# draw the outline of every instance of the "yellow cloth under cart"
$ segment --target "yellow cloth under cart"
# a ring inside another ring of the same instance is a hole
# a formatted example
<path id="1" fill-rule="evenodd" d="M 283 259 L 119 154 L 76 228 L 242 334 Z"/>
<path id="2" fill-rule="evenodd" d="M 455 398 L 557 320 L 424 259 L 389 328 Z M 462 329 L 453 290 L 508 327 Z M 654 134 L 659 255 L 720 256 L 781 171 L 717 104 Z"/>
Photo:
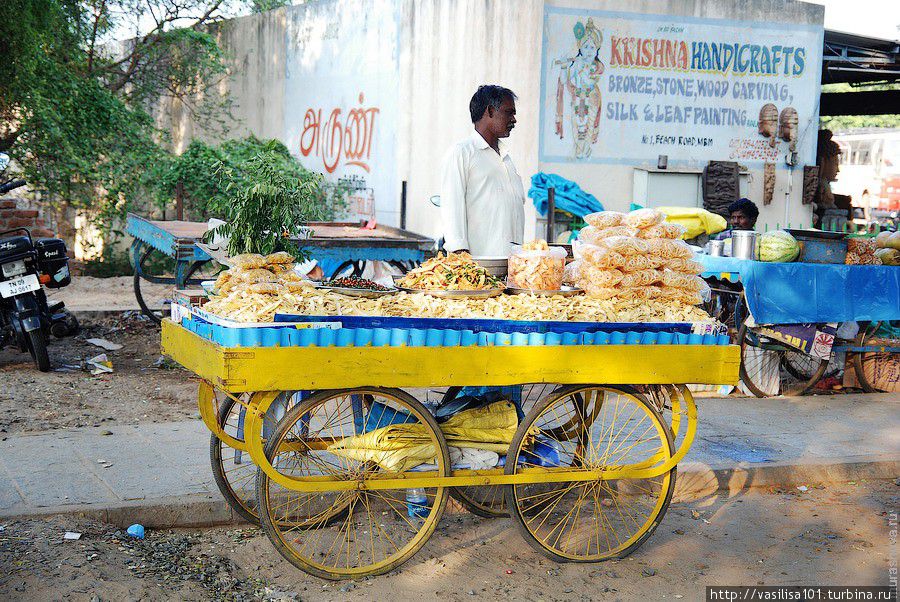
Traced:
<path id="1" fill-rule="evenodd" d="M 387 472 L 403 472 L 423 463 L 435 461 L 436 451 L 427 434 L 425 426 L 419 423 L 391 425 L 360 435 L 345 438 L 329 446 L 328 450 L 336 455 L 354 460 L 374 462 Z M 448 445 L 464 448 L 486 449 L 501 454 L 505 454 L 518 426 L 515 407 L 510 401 L 501 401 L 486 406 L 458 413 L 440 425 Z"/>

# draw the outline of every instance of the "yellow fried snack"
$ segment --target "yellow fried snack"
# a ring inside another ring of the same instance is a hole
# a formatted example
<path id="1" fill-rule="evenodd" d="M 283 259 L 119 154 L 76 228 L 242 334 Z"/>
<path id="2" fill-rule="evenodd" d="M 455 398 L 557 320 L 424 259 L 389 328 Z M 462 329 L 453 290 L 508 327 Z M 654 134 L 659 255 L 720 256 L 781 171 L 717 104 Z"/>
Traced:
<path id="1" fill-rule="evenodd" d="M 251 292 L 269 294 L 278 294 L 284 291 L 286 289 L 283 285 L 273 282 L 257 282 L 259 283 L 250 284 L 248 288 Z"/>
<path id="2" fill-rule="evenodd" d="M 626 276 L 623 272 L 614 268 L 599 268 L 589 264 L 583 264 L 579 270 L 578 277 L 578 281 L 589 281 L 594 285 L 600 287 L 612 287 L 618 284 Z"/>
<path id="3" fill-rule="evenodd" d="M 703 267 L 700 263 L 690 259 L 676 259 L 666 260 L 660 257 L 660 261 L 664 263 L 666 268 L 674 271 L 692 275 L 697 275 L 703 272 Z M 649 256 L 653 258 L 658 256 Z"/>
<path id="4" fill-rule="evenodd" d="M 284 251 L 280 251 L 269 255 L 265 257 L 266 265 L 274 265 L 293 264 L 295 261 L 294 257 L 289 253 Z"/>
<path id="5" fill-rule="evenodd" d="M 565 268 L 566 252 L 560 248 L 551 249 L 544 240 L 536 240 L 525 244 L 520 248 L 514 246 L 508 261 L 508 273 L 507 282 L 510 287 L 532 290 L 543 291 L 559 290 L 562 286 Z"/>
<path id="6" fill-rule="evenodd" d="M 613 227 L 622 224 L 625 215 L 623 213 L 612 211 L 603 211 L 585 215 L 584 220 L 591 226 L 598 229 L 604 229 Z"/>
<path id="7" fill-rule="evenodd" d="M 409 272 L 396 283 L 401 287 L 410 289 L 427 290 L 484 290 L 504 287 L 502 282 L 473 260 L 470 254 L 463 252 L 453 253 L 446 256 L 440 253 Z"/>
<path id="8" fill-rule="evenodd" d="M 648 239 L 660 238 L 663 239 L 679 239 L 685 234 L 686 228 L 679 224 L 668 222 L 664 222 L 638 231 L 637 237 Z"/>
<path id="9" fill-rule="evenodd" d="M 624 236 L 614 236 L 602 239 L 602 246 L 610 250 L 618 253 L 624 256 L 646 254 L 648 251 L 647 241 L 632 237 Z"/>
<path id="10" fill-rule="evenodd" d="M 651 269 L 652 267 L 651 262 L 649 259 L 650 255 L 634 255 L 626 257 L 622 267 L 620 269 L 625 272 L 632 272 Z"/>
<path id="11" fill-rule="evenodd" d="M 241 269 L 249 269 L 264 268 L 266 265 L 266 258 L 258 254 L 241 254 L 230 259 L 233 267 Z"/>
<path id="12" fill-rule="evenodd" d="M 242 282 L 246 282 L 250 284 L 264 282 L 274 282 L 277 280 L 277 276 L 269 270 L 261 268 L 256 269 L 242 270 L 237 271 L 234 275 L 234 277 Z"/>
<path id="13" fill-rule="evenodd" d="M 528 251 L 544 251 L 549 250 L 549 245 L 545 240 L 541 239 L 537 239 L 527 242 L 522 245 L 523 250 Z"/>
<path id="14" fill-rule="evenodd" d="M 668 259 L 692 259 L 693 253 L 688 245 L 683 241 L 679 240 L 657 239 L 642 241 L 649 253 Z"/>
<path id="15" fill-rule="evenodd" d="M 638 271 L 626 273 L 620 284 L 623 287 L 628 288 L 643 287 L 654 283 L 660 281 L 661 277 L 661 273 L 659 270 L 647 269 Z"/>
<path id="16" fill-rule="evenodd" d="M 621 267 L 624 263 L 625 259 L 623 255 L 607 248 L 588 244 L 581 244 L 577 246 L 573 245 L 573 249 L 575 256 L 582 259 L 586 262 L 598 267 L 614 268 Z"/>
<path id="17" fill-rule="evenodd" d="M 592 226 L 588 226 L 579 231 L 578 240 L 582 241 L 589 244 L 602 245 L 604 239 L 616 236 L 634 236 L 638 233 L 637 229 L 626 226 L 615 226 L 604 229 L 599 229 Z"/>
<path id="18" fill-rule="evenodd" d="M 625 225 L 640 229 L 648 228 L 659 224 L 665 220 L 665 214 L 653 209 L 646 208 L 629 212 L 624 217 L 623 222 Z"/>

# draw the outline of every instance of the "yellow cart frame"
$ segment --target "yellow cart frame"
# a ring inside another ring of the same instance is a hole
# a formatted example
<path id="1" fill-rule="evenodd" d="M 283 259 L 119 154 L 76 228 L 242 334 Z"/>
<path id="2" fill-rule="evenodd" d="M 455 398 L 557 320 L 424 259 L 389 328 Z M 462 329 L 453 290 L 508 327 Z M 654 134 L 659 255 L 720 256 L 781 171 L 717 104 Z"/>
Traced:
<path id="1" fill-rule="evenodd" d="M 288 489 L 306 493 L 490 485 L 514 485 L 652 478 L 669 473 L 688 452 L 697 430 L 697 408 L 685 386 L 676 384 L 678 394 L 671 396 L 673 439 L 681 440 L 674 454 L 659 453 L 638 464 L 592 470 L 582 469 L 529 467 L 510 474 L 502 468 L 486 470 L 451 470 L 449 475 L 436 472 L 409 472 L 340 481 L 324 476 L 290 477 L 275 469 L 264 454 L 263 422 L 272 403 L 282 391 L 313 390 L 343 390 L 358 387 L 425 388 L 449 386 L 498 386 L 530 383 L 628 385 L 672 385 L 676 383 L 737 384 L 741 356 L 738 346 L 626 345 L 453 347 L 310 347 L 223 348 L 166 319 L 162 325 L 162 352 L 201 378 L 199 401 L 200 415 L 211 432 L 229 446 L 248 453 L 257 467 L 276 483 Z M 218 422 L 214 390 L 222 391 L 247 409 L 242 441 L 227 434 Z M 377 574 L 390 564 L 360 574 Z M 314 574 L 333 578 L 331 573 L 312 570 Z"/>

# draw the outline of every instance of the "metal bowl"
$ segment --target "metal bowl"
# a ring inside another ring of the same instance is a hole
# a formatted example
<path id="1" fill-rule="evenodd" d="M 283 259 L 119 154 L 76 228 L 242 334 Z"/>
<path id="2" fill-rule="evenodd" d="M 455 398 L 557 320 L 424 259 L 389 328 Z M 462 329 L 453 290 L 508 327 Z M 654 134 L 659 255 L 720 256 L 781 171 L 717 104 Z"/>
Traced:
<path id="1" fill-rule="evenodd" d="M 534 290 L 511 287 L 507 287 L 506 292 L 513 295 L 524 295 L 547 296 L 574 296 L 583 294 L 583 289 L 569 286 L 564 286 L 558 290 Z"/>
<path id="2" fill-rule="evenodd" d="M 474 260 L 490 274 L 501 279 L 505 279 L 508 273 L 508 257 L 475 257 Z"/>

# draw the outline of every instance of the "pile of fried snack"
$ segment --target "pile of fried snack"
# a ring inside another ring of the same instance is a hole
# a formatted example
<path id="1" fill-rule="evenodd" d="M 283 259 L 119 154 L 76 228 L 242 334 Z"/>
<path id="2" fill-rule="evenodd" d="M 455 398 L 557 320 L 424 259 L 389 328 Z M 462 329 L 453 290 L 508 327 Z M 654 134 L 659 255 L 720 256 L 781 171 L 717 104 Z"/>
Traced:
<path id="1" fill-rule="evenodd" d="M 589 226 L 581 230 L 572 249 L 577 260 L 566 266 L 565 280 L 583 289 L 587 295 L 596 299 L 609 300 L 615 299 L 670 302 L 680 305 L 699 305 L 708 293 L 708 285 L 698 276 L 703 266 L 692 260 L 693 252 L 680 238 L 684 233 L 684 228 L 677 224 L 665 222 L 665 215 L 652 209 L 640 209 L 626 214 L 612 211 L 597 212 L 584 217 Z"/>
<path id="2" fill-rule="evenodd" d="M 330 316 L 352 315 L 451 318 L 482 318 L 516 320 L 540 320 L 614 322 L 695 322 L 712 321 L 701 309 L 677 300 L 612 298 L 602 299 L 583 295 L 568 297 L 560 296 L 504 295 L 487 299 L 454 299 L 438 298 L 422 293 L 399 293 L 372 299 L 353 297 L 315 288 L 314 284 L 295 274 L 289 254 L 276 254 L 272 256 L 237 256 L 232 261 L 234 267 L 220 275 L 216 282 L 215 291 L 203 308 L 208 313 L 239 322 L 251 323 L 272 322 L 276 313 L 303 315 Z"/>

